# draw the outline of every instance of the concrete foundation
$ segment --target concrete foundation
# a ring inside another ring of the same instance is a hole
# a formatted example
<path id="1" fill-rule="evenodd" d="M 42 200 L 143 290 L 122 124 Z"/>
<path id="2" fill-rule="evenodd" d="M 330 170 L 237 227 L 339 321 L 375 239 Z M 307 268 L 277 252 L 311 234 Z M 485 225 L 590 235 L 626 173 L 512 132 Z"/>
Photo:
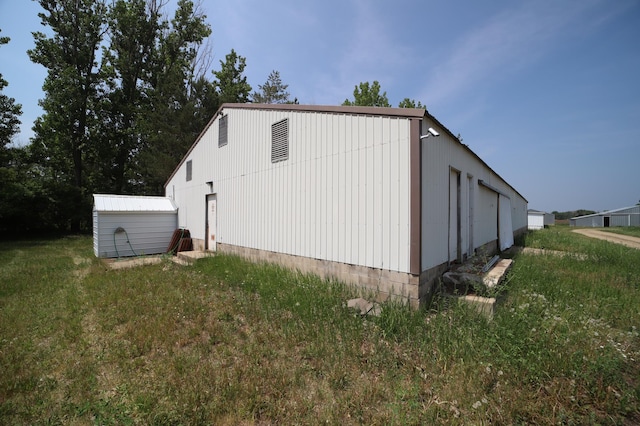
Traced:
<path id="1" fill-rule="evenodd" d="M 218 243 L 217 250 L 219 252 L 237 255 L 254 262 L 271 262 L 304 273 L 311 273 L 323 278 L 335 279 L 361 289 L 363 294 L 373 294 L 377 302 L 383 302 L 389 300 L 396 300 L 410 305 L 415 308 L 429 301 L 433 294 L 435 283 L 442 273 L 447 270 L 448 265 L 444 264 L 423 272 L 418 276 L 413 274 L 316 259 L 254 249 L 232 245 Z"/>
<path id="2" fill-rule="evenodd" d="M 363 266 L 310 258 L 226 244 L 218 243 L 216 248 L 218 252 L 237 255 L 254 262 L 267 262 L 277 264 L 293 270 L 297 270 L 303 273 L 311 273 L 325 279 L 334 279 L 361 289 L 363 295 L 373 295 L 378 303 L 390 300 L 396 300 L 410 305 L 415 308 L 426 305 L 430 303 L 442 275 L 450 269 L 450 265 L 446 262 L 421 272 L 419 276 L 414 274 L 380 269 Z M 496 253 L 498 248 L 497 239 L 478 248 L 476 253 L 489 254 Z M 204 250 L 204 241 L 193 238 L 193 244 L 194 250 Z"/>

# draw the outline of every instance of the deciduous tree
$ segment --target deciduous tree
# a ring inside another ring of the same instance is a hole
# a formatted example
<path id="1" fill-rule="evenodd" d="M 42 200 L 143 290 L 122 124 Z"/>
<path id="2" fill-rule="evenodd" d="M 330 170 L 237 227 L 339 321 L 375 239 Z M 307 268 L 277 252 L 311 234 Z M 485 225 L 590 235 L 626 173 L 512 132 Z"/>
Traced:
<path id="1" fill-rule="evenodd" d="M 380 93 L 381 88 L 378 81 L 374 81 L 371 85 L 367 82 L 361 82 L 359 86 L 355 86 L 353 94 L 355 98 L 352 100 L 346 99 L 342 105 L 351 106 L 363 106 L 386 107 L 390 107 L 391 105 L 388 100 L 386 92 Z"/>
<path id="2" fill-rule="evenodd" d="M 47 170 L 46 176 L 67 189 L 65 202 L 75 213 L 69 218 L 69 226 L 74 230 L 79 230 L 82 216 L 87 214 L 90 202 L 85 186 L 86 163 L 90 162 L 95 146 L 90 135 L 97 97 L 97 88 L 102 78 L 96 62 L 96 53 L 103 39 L 107 9 L 104 0 L 38 0 L 44 12 L 39 14 L 42 24 L 52 31 L 51 38 L 40 32 L 34 32 L 35 48 L 27 53 L 33 62 L 43 65 L 48 71 L 43 87 L 45 96 L 39 103 L 45 113 L 35 122 L 33 144 L 36 151 L 41 153 L 42 166 Z"/>
<path id="3" fill-rule="evenodd" d="M 10 144 L 13 138 L 19 131 L 19 126 L 21 123 L 18 117 L 22 114 L 21 105 L 16 103 L 14 98 L 11 98 L 3 93 L 4 88 L 8 86 L 8 82 L 3 77 L 0 72 L 0 150 L 2 150 Z M 0 37 L 0 46 L 6 44 L 10 41 L 9 37 Z"/>

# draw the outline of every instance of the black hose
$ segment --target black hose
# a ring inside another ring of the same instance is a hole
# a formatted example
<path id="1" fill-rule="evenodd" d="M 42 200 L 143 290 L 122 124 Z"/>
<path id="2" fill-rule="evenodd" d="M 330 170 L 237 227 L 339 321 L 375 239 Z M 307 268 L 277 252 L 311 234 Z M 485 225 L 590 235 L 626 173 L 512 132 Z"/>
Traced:
<path id="1" fill-rule="evenodd" d="M 117 248 L 116 239 L 115 237 L 117 233 L 122 233 L 124 232 L 126 236 L 127 242 L 134 256 L 138 256 L 132 246 L 129 239 L 127 231 L 123 228 L 119 227 L 114 230 L 113 237 L 114 247 L 118 258 L 120 258 L 119 252 Z"/>

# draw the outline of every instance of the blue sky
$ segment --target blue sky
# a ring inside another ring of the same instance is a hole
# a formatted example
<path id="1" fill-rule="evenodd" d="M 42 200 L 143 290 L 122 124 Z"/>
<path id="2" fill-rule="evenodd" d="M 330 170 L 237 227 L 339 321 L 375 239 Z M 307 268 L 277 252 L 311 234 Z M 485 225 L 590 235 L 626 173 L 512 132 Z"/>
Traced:
<path id="1" fill-rule="evenodd" d="M 219 63 L 232 48 L 247 59 L 246 75 L 254 89 L 263 84 L 272 70 L 278 70 L 290 93 L 303 104 L 342 104 L 359 82 L 378 80 L 393 106 L 406 97 L 421 101 L 433 115 L 462 140 L 528 200 L 530 208 L 547 211 L 583 209 L 606 210 L 633 205 L 640 200 L 640 2 L 636 0 L 538 0 L 529 2 L 495 1 L 375 0 L 274 1 L 251 0 L 225 1 L 208 0 L 201 7 L 211 25 L 212 68 L 219 69 Z M 46 70 L 30 62 L 25 51 L 34 46 L 31 31 L 40 30 L 37 2 L 25 0 L 0 0 L 0 34 L 13 40 L 0 48 L 0 72 L 10 84 L 4 91 L 23 105 L 22 130 L 15 143 L 28 144 L 34 119 L 42 113 L 38 106 Z"/>

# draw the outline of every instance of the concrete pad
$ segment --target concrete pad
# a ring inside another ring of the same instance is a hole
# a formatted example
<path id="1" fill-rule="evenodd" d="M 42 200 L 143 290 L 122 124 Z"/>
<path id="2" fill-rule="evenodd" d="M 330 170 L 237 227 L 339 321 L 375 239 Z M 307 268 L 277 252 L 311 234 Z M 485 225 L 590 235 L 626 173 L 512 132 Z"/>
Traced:
<path id="1" fill-rule="evenodd" d="M 162 262 L 162 256 L 146 256 L 144 257 L 139 257 L 119 259 L 105 259 L 104 261 L 110 269 L 117 270 L 131 268 L 138 266 L 144 265 L 157 264 Z"/>
<path id="2" fill-rule="evenodd" d="M 485 274 L 482 280 L 485 286 L 490 289 L 495 287 L 501 283 L 504 277 L 511 267 L 513 261 L 510 259 L 501 259 Z"/>
<path id="3" fill-rule="evenodd" d="M 543 249 L 539 249 L 526 247 L 521 251 L 526 254 L 541 255 L 551 255 L 559 257 L 572 257 L 579 260 L 587 260 L 588 256 L 584 254 L 578 253 L 566 252 L 554 250 Z"/>
<path id="4" fill-rule="evenodd" d="M 458 300 L 463 303 L 465 303 L 473 307 L 480 313 L 484 315 L 489 319 L 492 319 L 494 314 L 497 302 L 496 298 L 490 298 L 478 296 L 471 295 L 467 295 L 459 298 Z"/>
<path id="5" fill-rule="evenodd" d="M 205 251 L 181 251 L 183 252 L 178 252 L 176 257 L 188 263 L 194 263 L 198 259 L 214 256 L 215 252 Z"/>

